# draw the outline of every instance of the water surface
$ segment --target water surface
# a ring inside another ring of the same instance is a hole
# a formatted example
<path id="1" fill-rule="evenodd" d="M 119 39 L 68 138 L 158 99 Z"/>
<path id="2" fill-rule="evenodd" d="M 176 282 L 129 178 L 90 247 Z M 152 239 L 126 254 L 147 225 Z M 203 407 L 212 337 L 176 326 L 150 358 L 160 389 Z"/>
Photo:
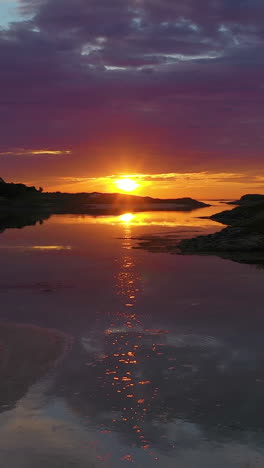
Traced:
<path id="1" fill-rule="evenodd" d="M 185 256 L 151 253 L 135 249 L 134 237 L 146 234 L 178 234 L 183 237 L 221 229 L 220 225 L 206 219 L 197 218 L 224 209 L 223 205 L 188 213 L 125 213 L 118 217 L 54 216 L 41 225 L 4 231 L 0 237 L 1 266 L 0 279 L 1 321 L 11 327 L 16 324 L 17 347 L 21 350 L 21 334 L 27 334 L 28 349 L 12 354 L 9 377 L 0 373 L 3 384 L 8 381 L 7 390 L 0 392 L 0 467 L 26 468 L 45 467 L 146 467 L 217 468 L 264 467 L 264 413 L 263 270 L 214 257 Z M 11 392 L 19 383 L 23 383 L 19 392 Z"/>

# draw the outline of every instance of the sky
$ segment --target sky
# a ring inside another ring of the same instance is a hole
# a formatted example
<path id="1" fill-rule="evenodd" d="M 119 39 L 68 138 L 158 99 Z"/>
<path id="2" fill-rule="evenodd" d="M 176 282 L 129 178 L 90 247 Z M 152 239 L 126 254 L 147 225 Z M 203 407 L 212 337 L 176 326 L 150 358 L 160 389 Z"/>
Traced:
<path id="1" fill-rule="evenodd" d="M 78 191 L 116 191 L 114 180 L 122 174 L 136 178 L 139 183 L 138 194 L 155 196 L 236 197 L 246 193 L 264 193 L 264 107 L 263 0 L 0 0 L 0 176 L 9 181 L 18 181 L 43 187 L 47 190 Z"/>

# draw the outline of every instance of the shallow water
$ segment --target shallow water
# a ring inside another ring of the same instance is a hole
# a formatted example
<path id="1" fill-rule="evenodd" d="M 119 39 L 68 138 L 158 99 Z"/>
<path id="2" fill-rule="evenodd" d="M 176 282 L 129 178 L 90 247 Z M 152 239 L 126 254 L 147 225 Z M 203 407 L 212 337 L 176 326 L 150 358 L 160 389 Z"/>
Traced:
<path id="1" fill-rule="evenodd" d="M 133 213 L 115 217 L 55 216 L 38 226 L 6 231 L 0 236 L 1 267 L 0 278 L 1 321 L 23 325 L 30 324 L 49 331 L 50 338 L 56 329 L 70 339 L 65 353 L 47 369 L 30 376 L 31 357 L 25 354 L 28 364 L 16 364 L 25 388 L 19 395 L 9 391 L 16 385 L 17 371 L 12 370 L 7 393 L 0 393 L 0 468 L 102 467 L 117 468 L 125 466 L 183 468 L 256 468 L 264 466 L 264 390 L 263 289 L 264 271 L 215 257 L 183 256 L 151 253 L 136 249 L 133 238 L 145 234 L 178 233 L 183 237 L 221 229 L 220 225 L 208 220 L 196 218 L 224 209 L 224 204 L 190 213 Z M 42 353 L 42 362 L 47 351 L 44 346 L 35 353 Z"/>

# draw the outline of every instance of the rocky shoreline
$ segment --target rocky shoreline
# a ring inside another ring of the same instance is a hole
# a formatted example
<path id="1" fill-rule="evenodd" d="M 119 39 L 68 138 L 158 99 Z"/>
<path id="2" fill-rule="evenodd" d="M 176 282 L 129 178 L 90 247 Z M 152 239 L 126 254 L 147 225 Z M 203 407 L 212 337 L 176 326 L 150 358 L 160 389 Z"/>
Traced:
<path id="1" fill-rule="evenodd" d="M 152 252 L 162 252 L 175 253 L 183 255 L 214 255 L 237 262 L 264 266 L 264 195 L 245 195 L 236 203 L 239 205 L 232 210 L 220 212 L 207 218 L 218 222 L 224 224 L 226 227 L 220 231 L 209 235 L 201 235 L 196 237 L 180 240 L 176 238 L 156 237 L 139 239 L 139 248 L 144 248 Z"/>
<path id="2" fill-rule="evenodd" d="M 225 211 L 211 216 L 212 220 L 219 222 L 228 226 L 221 231 L 207 236 L 200 236 L 190 239 L 186 239 L 181 241 L 178 246 L 181 254 L 214 254 L 237 262 L 260 265 L 264 265 L 264 196 L 248 195 L 241 198 L 237 207 L 230 211 Z"/>
<path id="3" fill-rule="evenodd" d="M 229 252 L 227 251 L 236 252 L 242 251 L 245 252 L 254 252 L 264 251 L 264 234 L 259 232 L 250 231 L 246 228 L 240 227 L 228 227 L 217 233 L 206 236 L 200 236 L 195 238 L 182 240 L 179 244 L 179 249 L 184 252 L 189 252 L 193 251 L 198 252 Z"/>
<path id="4" fill-rule="evenodd" d="M 264 233 L 250 231 L 246 228 L 238 227 L 228 227 L 219 232 L 206 236 L 201 236 L 191 239 L 184 239 L 178 244 L 179 254 L 185 254 L 216 255 L 220 257 L 242 263 L 264 265 Z"/>

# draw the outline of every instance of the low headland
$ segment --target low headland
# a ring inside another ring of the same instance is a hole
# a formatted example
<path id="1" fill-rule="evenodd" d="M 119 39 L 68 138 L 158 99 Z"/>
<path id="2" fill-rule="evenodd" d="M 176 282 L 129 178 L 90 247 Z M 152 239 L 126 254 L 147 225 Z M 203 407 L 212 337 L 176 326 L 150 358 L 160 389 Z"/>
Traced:
<path id="1" fill-rule="evenodd" d="M 35 224 L 39 221 L 46 219 L 53 214 L 87 214 L 98 215 L 119 214 L 129 211 L 189 211 L 200 208 L 210 206 L 202 202 L 189 198 L 163 199 L 116 193 L 71 193 L 53 192 L 55 193 L 44 192 L 42 188 L 38 189 L 21 184 L 7 183 L 0 177 L 0 230 L 7 227 L 14 227 L 18 228 L 28 224 Z"/>

